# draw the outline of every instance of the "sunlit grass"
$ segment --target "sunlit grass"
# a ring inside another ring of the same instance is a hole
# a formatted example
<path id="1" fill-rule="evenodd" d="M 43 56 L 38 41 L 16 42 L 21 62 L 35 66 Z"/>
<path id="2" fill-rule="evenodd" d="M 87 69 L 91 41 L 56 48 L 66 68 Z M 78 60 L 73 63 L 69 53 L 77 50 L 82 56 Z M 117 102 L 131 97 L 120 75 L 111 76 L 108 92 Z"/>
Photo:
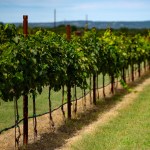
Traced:
<path id="1" fill-rule="evenodd" d="M 146 150 L 150 149 L 150 99 L 149 101 L 150 93 L 150 86 L 147 86 L 134 102 L 132 105 L 123 110 L 121 110 L 119 116 L 111 121 L 103 127 L 99 127 L 89 134 L 84 134 L 81 140 L 74 143 L 71 147 L 71 149 L 76 150 L 106 150 L 136 150 Z"/>

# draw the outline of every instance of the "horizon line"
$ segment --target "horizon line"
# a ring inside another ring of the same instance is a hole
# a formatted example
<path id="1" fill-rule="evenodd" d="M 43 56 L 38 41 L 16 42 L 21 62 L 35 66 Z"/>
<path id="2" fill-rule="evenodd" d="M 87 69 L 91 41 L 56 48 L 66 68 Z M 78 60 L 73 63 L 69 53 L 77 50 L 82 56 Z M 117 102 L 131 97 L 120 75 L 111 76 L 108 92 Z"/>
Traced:
<path id="1" fill-rule="evenodd" d="M 92 20 L 88 20 L 88 22 L 145 22 L 150 22 L 150 20 L 139 20 L 135 21 L 137 20 L 133 21 L 107 21 L 103 20 L 105 21 L 101 21 L 95 20 L 97 21 Z M 61 21 L 56 21 L 56 23 L 63 22 L 75 22 L 80 21 L 87 22 L 86 20 L 67 20 L 69 21 L 65 20 L 66 21 L 63 20 Z M 33 22 L 27 22 L 30 23 L 54 23 L 54 21 L 50 22 L 46 21 L 42 22 L 44 21 L 40 22 L 35 22 L 37 21 Z M 9 23 L 7 24 L 16 23 L 22 23 L 23 21 L 22 19 L 22 22 L 4 22 L 0 21 L 2 23 L 6 24 Z"/>

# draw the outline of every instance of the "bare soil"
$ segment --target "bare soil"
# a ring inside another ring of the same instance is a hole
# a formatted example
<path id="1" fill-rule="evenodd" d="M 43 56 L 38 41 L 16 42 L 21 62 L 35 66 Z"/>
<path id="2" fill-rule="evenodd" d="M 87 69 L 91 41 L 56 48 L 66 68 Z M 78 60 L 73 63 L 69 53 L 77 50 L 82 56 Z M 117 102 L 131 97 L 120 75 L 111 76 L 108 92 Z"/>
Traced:
<path id="1" fill-rule="evenodd" d="M 78 131 L 73 137 L 66 140 L 66 144 L 65 144 L 61 147 L 56 150 L 69 150 L 72 144 L 81 139 L 85 133 L 90 133 L 94 132 L 96 128 L 107 124 L 110 121 L 116 117 L 119 113 L 119 111 L 127 107 L 132 104 L 134 100 L 138 97 L 139 92 L 142 92 L 144 87 L 150 85 L 150 78 L 148 79 L 147 79 L 142 83 L 137 86 L 132 92 L 124 96 L 120 102 L 118 103 L 112 108 L 106 112 L 103 112 L 105 113 L 99 115 L 96 121 L 95 121 L 89 125 L 85 127 L 82 128 L 82 130 Z"/>
<path id="2" fill-rule="evenodd" d="M 116 85 L 115 95 L 110 94 L 110 85 L 105 88 L 107 97 L 104 100 L 102 89 L 98 90 L 99 95 L 99 99 L 96 106 L 90 104 L 90 94 L 86 95 L 86 97 L 78 101 L 78 107 L 77 114 L 74 113 L 74 111 L 72 112 L 73 115 L 72 120 L 66 120 L 66 117 L 64 117 L 61 108 L 53 112 L 52 115 L 55 125 L 53 128 L 49 118 L 49 114 L 42 116 L 37 118 L 37 127 L 38 135 L 35 139 L 33 129 L 33 121 L 29 119 L 29 142 L 28 147 L 27 145 L 28 150 L 44 150 L 65 149 L 67 150 L 72 143 L 81 138 L 84 133 L 91 132 L 98 126 L 104 125 L 112 119 L 116 117 L 121 109 L 123 109 L 131 104 L 146 85 L 150 85 L 150 76 L 149 74 L 144 77 L 139 79 L 135 82 L 129 85 L 132 87 L 132 92 L 128 93 L 126 90 L 122 89 L 121 85 Z M 9 131 L 5 132 L 0 135 L 0 150 L 11 150 L 15 149 L 15 129 L 10 129 Z M 19 149 L 25 149 L 22 145 L 22 134 L 20 140 L 20 145 Z M 75 104 L 73 101 L 72 106 L 72 111 L 74 110 Z M 65 116 L 67 116 L 66 105 L 64 107 L 65 112 Z M 21 134 L 23 133 L 22 129 L 22 125 L 20 125 L 21 130 Z"/>

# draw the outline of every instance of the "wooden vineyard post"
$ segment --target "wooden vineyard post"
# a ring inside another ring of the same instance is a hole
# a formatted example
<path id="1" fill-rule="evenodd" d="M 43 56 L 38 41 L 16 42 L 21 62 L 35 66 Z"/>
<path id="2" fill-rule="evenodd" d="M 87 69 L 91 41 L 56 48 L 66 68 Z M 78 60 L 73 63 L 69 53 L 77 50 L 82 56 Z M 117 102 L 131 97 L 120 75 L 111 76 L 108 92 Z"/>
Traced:
<path id="1" fill-rule="evenodd" d="M 28 16 L 24 15 L 23 18 L 23 32 L 25 37 L 27 37 L 28 33 Z"/>
<path id="2" fill-rule="evenodd" d="M 94 72 L 93 77 L 93 104 L 96 105 L 96 74 Z"/>
<path id="3" fill-rule="evenodd" d="M 132 63 L 131 68 L 131 76 L 133 82 L 134 80 L 134 65 Z"/>
<path id="4" fill-rule="evenodd" d="M 97 90 L 97 97 L 99 100 L 99 83 L 98 76 L 99 76 L 97 72 L 97 84 L 96 82 Z"/>
<path id="5" fill-rule="evenodd" d="M 67 40 L 70 41 L 71 37 L 71 26 L 69 25 L 67 25 L 66 28 Z"/>
<path id="6" fill-rule="evenodd" d="M 125 83 L 126 83 L 126 72 L 124 67 L 123 66 L 122 73 L 122 78 Z"/>
<path id="7" fill-rule="evenodd" d="M 23 97 L 23 119 L 24 117 L 23 124 L 23 145 L 27 145 L 28 143 L 28 97 L 29 96 L 25 95 Z"/>
<path id="8" fill-rule="evenodd" d="M 67 90 L 67 105 L 68 115 L 68 119 L 71 119 L 71 86 L 70 82 L 69 75 L 71 71 L 69 67 L 68 66 L 67 73 L 68 77 Z M 71 37 L 71 29 L 70 25 L 67 25 L 66 28 L 67 40 L 70 41 Z"/>
<path id="9" fill-rule="evenodd" d="M 68 115 L 68 119 L 71 119 L 71 87 L 69 83 L 67 86 L 67 98 L 68 102 L 67 103 Z"/>
<path id="10" fill-rule="evenodd" d="M 91 73 L 90 75 L 90 104 L 92 104 L 92 96 L 91 92 L 92 88 L 92 82 Z"/>
<path id="11" fill-rule="evenodd" d="M 106 97 L 105 92 L 105 74 L 103 74 L 103 93 L 104 99 Z"/>
<path id="12" fill-rule="evenodd" d="M 111 76 L 111 93 L 114 94 L 114 81 L 115 79 L 113 73 Z"/>
<path id="13" fill-rule="evenodd" d="M 28 95 L 24 94 L 23 97 L 23 145 L 25 145 L 25 147 L 28 143 Z M 23 16 L 23 32 L 25 37 L 27 37 L 28 33 L 28 16 Z"/>
<path id="14" fill-rule="evenodd" d="M 140 78 L 141 74 L 141 66 L 139 62 L 138 64 L 138 75 Z"/>
<path id="15" fill-rule="evenodd" d="M 144 72 L 146 72 L 146 60 L 144 60 Z"/>

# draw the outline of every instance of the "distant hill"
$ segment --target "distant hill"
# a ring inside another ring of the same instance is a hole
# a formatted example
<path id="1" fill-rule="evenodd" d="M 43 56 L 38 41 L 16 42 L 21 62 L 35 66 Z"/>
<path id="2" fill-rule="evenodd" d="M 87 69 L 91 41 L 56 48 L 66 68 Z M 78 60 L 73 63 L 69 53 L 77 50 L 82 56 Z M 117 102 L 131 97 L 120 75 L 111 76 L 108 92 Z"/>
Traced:
<path id="1" fill-rule="evenodd" d="M 110 22 L 98 21 L 88 21 L 88 27 L 90 28 L 95 27 L 100 29 L 100 28 L 104 29 L 110 27 L 115 29 L 124 28 L 131 28 L 129 29 L 134 28 L 138 29 L 145 28 L 149 28 L 150 30 L 150 21 L 141 21 L 125 22 L 121 21 L 121 22 L 114 21 Z M 56 23 L 56 26 L 63 25 L 68 25 L 66 24 L 74 25 L 78 27 L 85 27 L 86 21 L 61 21 Z M 54 23 L 29 23 L 29 26 L 32 27 L 53 27 L 54 25 Z M 13 23 L 17 26 L 22 25 L 21 23 Z"/>

